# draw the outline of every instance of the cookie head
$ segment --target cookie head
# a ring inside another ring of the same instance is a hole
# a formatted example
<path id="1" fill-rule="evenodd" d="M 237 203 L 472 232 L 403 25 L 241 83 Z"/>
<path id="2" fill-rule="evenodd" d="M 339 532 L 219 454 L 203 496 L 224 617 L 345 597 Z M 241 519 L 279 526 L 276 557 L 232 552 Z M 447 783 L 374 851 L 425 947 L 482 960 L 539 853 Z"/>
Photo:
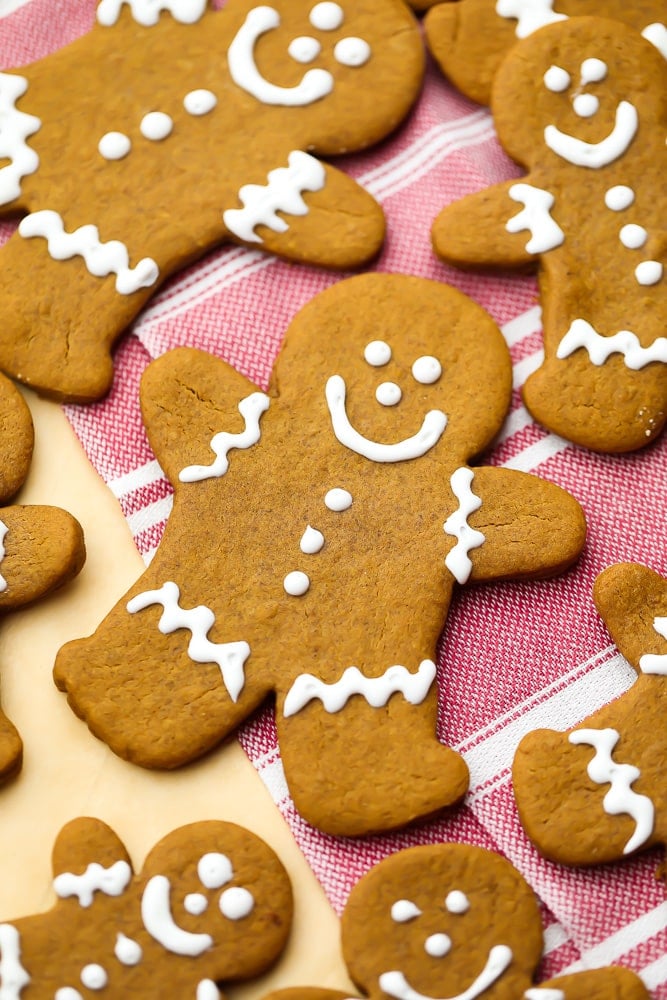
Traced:
<path id="1" fill-rule="evenodd" d="M 502 857 L 468 845 L 440 844 L 403 851 L 390 857 L 368 873 L 353 890 L 344 913 L 342 927 L 344 954 L 353 980 L 370 996 L 392 997 L 396 1000 L 430 1000 L 445 996 L 512 996 L 512 990 L 527 986 L 540 958 L 542 940 L 539 914 L 533 894 L 520 875 Z"/>

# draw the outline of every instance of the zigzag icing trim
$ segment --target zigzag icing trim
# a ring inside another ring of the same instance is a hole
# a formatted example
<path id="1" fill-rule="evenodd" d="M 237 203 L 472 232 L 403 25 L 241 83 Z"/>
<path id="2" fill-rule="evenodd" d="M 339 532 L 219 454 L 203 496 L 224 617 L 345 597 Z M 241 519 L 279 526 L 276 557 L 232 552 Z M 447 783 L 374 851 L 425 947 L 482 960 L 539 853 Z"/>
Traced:
<path id="1" fill-rule="evenodd" d="M 194 23 L 202 17 L 206 8 L 207 0 L 100 0 L 97 11 L 97 22 L 104 26 L 112 26 L 117 22 L 122 6 L 126 3 L 131 9 L 132 15 L 135 21 L 144 26 L 152 26 L 158 23 L 161 11 L 168 11 L 179 23 Z"/>
<path id="2" fill-rule="evenodd" d="M 457 542 L 445 558 L 445 564 L 458 582 L 463 585 L 468 579 L 472 570 L 472 562 L 469 556 L 470 550 L 481 546 L 486 540 L 484 534 L 468 524 L 468 516 L 482 506 L 482 500 L 472 492 L 473 470 L 466 467 L 460 467 L 451 475 L 450 484 L 455 496 L 459 503 L 458 509 L 449 516 L 443 526 L 444 532 L 456 538 Z"/>
<path id="3" fill-rule="evenodd" d="M 39 165 L 39 158 L 36 152 L 27 145 L 26 139 L 40 129 L 42 124 L 41 119 L 20 111 L 16 108 L 15 101 L 25 93 L 28 87 L 28 79 L 18 75 L 0 73 L 0 159 L 9 159 L 9 163 L 0 169 L 0 205 L 8 204 L 20 196 L 21 192 L 20 182 L 22 178 L 35 172 Z"/>
<path id="4" fill-rule="evenodd" d="M 354 694 L 361 695 L 371 707 L 383 707 L 393 693 L 401 693 L 410 704 L 420 704 L 425 698 L 436 675 L 436 666 L 431 660 L 423 660 L 416 673 L 412 674 L 402 665 L 392 665 L 380 677 L 367 677 L 355 666 L 348 667 L 337 682 L 327 683 L 310 674 L 302 674 L 297 677 L 286 696 L 283 709 L 284 716 L 288 717 L 297 713 L 311 700 L 320 699 L 325 711 L 331 714 L 341 710 Z"/>
<path id="5" fill-rule="evenodd" d="M 626 367 L 632 370 L 639 370 L 654 361 L 667 363 L 667 338 L 659 337 L 647 348 L 642 347 L 636 335 L 630 331 L 621 331 L 609 337 L 601 335 L 584 319 L 575 319 L 559 344 L 556 355 L 560 359 L 564 359 L 582 347 L 588 352 L 591 362 L 600 367 L 613 353 L 620 353 L 623 357 Z"/>
<path id="6" fill-rule="evenodd" d="M 255 392 L 242 400 L 238 405 L 238 409 L 245 421 L 244 431 L 237 433 L 222 431 L 214 435 L 209 445 L 217 457 L 209 466 L 193 465 L 185 467 L 179 474 L 179 481 L 184 482 L 193 482 L 215 477 L 220 477 L 227 472 L 229 465 L 228 453 L 232 448 L 241 449 L 248 449 L 260 440 L 260 417 L 269 408 L 270 399 L 265 393 Z"/>

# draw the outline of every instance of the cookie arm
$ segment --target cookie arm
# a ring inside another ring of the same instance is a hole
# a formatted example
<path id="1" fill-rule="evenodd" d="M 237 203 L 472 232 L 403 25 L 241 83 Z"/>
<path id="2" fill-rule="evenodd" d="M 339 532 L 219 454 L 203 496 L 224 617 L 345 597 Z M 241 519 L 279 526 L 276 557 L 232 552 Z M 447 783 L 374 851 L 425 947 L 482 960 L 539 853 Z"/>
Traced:
<path id="1" fill-rule="evenodd" d="M 89 864 L 96 863 L 104 868 L 121 861 L 131 869 L 129 856 L 123 843 L 113 830 L 101 820 L 95 818 L 79 817 L 66 824 L 60 831 L 55 841 L 52 853 L 52 868 L 55 877 L 65 873 L 82 873 Z M 66 898 L 65 894 L 59 893 L 60 898 Z"/>
<path id="2" fill-rule="evenodd" d="M 53 591 L 77 575 L 85 562 L 85 546 L 81 527 L 77 520 L 65 511 L 57 507 L 16 505 L 0 510 L 0 524 L 3 528 L 2 547 L 4 552 L 0 565 L 4 586 L 0 591 L 0 612 L 24 606 Z"/>

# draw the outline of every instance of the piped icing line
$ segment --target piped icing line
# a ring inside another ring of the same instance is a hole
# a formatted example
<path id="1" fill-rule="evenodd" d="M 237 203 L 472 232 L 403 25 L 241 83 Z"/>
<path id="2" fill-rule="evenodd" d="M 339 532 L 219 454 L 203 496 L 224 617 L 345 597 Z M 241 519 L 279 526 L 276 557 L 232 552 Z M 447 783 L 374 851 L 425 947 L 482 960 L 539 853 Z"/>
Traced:
<path id="1" fill-rule="evenodd" d="M 7 525 L 0 520 L 0 565 L 5 556 L 6 552 L 4 541 L 9 529 Z M 7 588 L 8 585 L 6 580 L 2 574 L 0 574 L 0 593 L 4 592 Z"/>
<path id="2" fill-rule="evenodd" d="M 106 868 L 97 862 L 90 863 L 84 872 L 78 875 L 70 872 L 60 873 L 54 880 L 53 885 L 56 895 L 62 898 L 76 896 L 81 907 L 88 908 L 93 902 L 94 893 L 98 891 L 107 896 L 116 897 L 121 895 L 128 886 L 132 874 L 130 866 L 125 860 L 121 859 Z"/>
<path id="3" fill-rule="evenodd" d="M 567 19 L 567 15 L 553 12 L 553 0 L 497 0 L 495 8 L 497 15 L 507 19 L 517 18 L 515 33 L 516 37 L 521 39 L 526 37 L 543 26 Z"/>
<path id="4" fill-rule="evenodd" d="M 667 25 L 661 22 L 655 22 L 646 26 L 641 33 L 643 37 L 654 45 L 667 61 Z"/>
<path id="5" fill-rule="evenodd" d="M 523 993 L 524 1000 L 566 1000 L 566 995 L 562 990 L 546 987 L 536 987 L 531 987 Z"/>
<path id="6" fill-rule="evenodd" d="M 485 535 L 480 531 L 471 527 L 468 523 L 468 517 L 482 506 L 482 500 L 472 492 L 473 470 L 466 467 L 460 467 L 451 475 L 450 484 L 453 492 L 459 504 L 458 508 L 448 517 L 443 526 L 444 532 L 456 538 L 457 542 L 445 558 L 445 564 L 460 585 L 466 583 L 472 571 L 472 562 L 469 556 L 470 550 L 481 546 L 485 541 Z"/>
<path id="7" fill-rule="evenodd" d="M 30 983 L 30 976 L 20 962 L 21 950 L 20 936 L 18 930 L 11 924 L 5 923 L 0 925 L 0 1000 L 20 1000 L 20 995 L 24 987 Z"/>
<path id="8" fill-rule="evenodd" d="M 238 86 L 263 104 L 283 106 L 307 106 L 323 98 L 333 90 L 334 78 L 330 72 L 321 68 L 312 68 L 305 73 L 298 85 L 291 87 L 279 86 L 266 79 L 261 73 L 255 61 L 255 47 L 260 37 L 268 31 L 279 28 L 281 21 L 278 11 L 268 5 L 256 6 L 249 11 L 245 21 L 230 44 L 227 54 L 228 65 L 231 77 Z"/>
<path id="9" fill-rule="evenodd" d="M 262 239 L 254 232 L 256 226 L 261 224 L 278 233 L 286 232 L 290 225 L 277 214 L 278 210 L 292 216 L 305 216 L 309 209 L 302 196 L 304 191 L 315 192 L 324 188 L 326 181 L 325 168 L 319 160 L 299 150 L 294 150 L 288 154 L 288 166 L 274 169 L 267 174 L 267 185 L 248 184 L 241 187 L 238 196 L 244 207 L 240 209 L 230 209 L 223 212 L 223 222 L 231 233 L 246 242 L 262 243 Z"/>
<path id="10" fill-rule="evenodd" d="M 372 461 L 380 463 L 389 463 L 403 461 L 422 457 L 438 442 L 447 424 L 447 417 L 442 411 L 436 410 L 429 411 L 426 415 L 419 431 L 413 436 L 391 444 L 380 443 L 364 437 L 351 425 L 346 412 L 346 383 L 340 375 L 333 375 L 327 380 L 325 393 L 335 436 L 339 442 L 352 451 Z"/>
<path id="11" fill-rule="evenodd" d="M 220 1000 L 222 994 L 214 981 L 209 979 L 204 979 L 197 984 L 195 1000 Z"/>
<path id="12" fill-rule="evenodd" d="M 221 431 L 214 435 L 209 445 L 217 458 L 209 465 L 190 465 L 180 471 L 179 481 L 189 483 L 222 476 L 227 472 L 229 465 L 228 452 L 232 449 L 248 449 L 260 440 L 260 417 L 269 408 L 270 400 L 266 393 L 256 392 L 242 399 L 237 408 L 244 419 L 245 425 L 243 431 L 236 433 Z"/>
<path id="13" fill-rule="evenodd" d="M 667 338 L 659 337 L 648 347 L 642 347 L 636 335 L 631 331 L 620 331 L 611 336 L 604 336 L 598 333 L 588 321 L 579 318 L 574 320 L 558 345 L 556 357 L 560 359 L 567 358 L 579 348 L 584 348 L 588 353 L 592 364 L 600 366 L 614 353 L 622 354 L 625 365 L 632 370 L 638 370 L 653 362 L 667 363 Z"/>
<path id="14" fill-rule="evenodd" d="M 158 623 L 161 634 L 170 634 L 182 628 L 189 630 L 191 635 L 187 650 L 190 659 L 198 663 L 215 663 L 219 666 L 224 684 L 232 701 L 237 701 L 245 683 L 244 664 L 250 653 L 248 642 L 240 641 L 213 644 L 207 637 L 216 620 L 212 610 L 203 605 L 187 610 L 179 606 L 180 591 L 176 583 L 167 580 L 160 589 L 140 593 L 130 600 L 126 606 L 129 613 L 133 614 L 152 605 L 159 604 L 164 609 Z"/>
<path id="15" fill-rule="evenodd" d="M 565 238 L 563 231 L 551 216 L 550 211 L 556 199 L 550 192 L 526 183 L 516 183 L 509 188 L 508 194 L 511 199 L 524 205 L 523 209 L 507 221 L 506 230 L 511 233 L 527 230 L 532 234 L 525 247 L 529 253 L 538 254 L 551 250 L 561 245 Z"/>
<path id="16" fill-rule="evenodd" d="M 641 773 L 637 767 L 629 764 L 619 764 L 613 761 L 612 753 L 620 737 L 619 732 L 611 728 L 599 729 L 588 729 L 584 728 L 570 733 L 569 742 L 575 745 L 587 744 L 593 747 L 596 752 L 587 767 L 587 773 L 590 779 L 597 784 L 609 783 L 611 787 L 604 796 L 603 807 L 606 813 L 613 816 L 623 814 L 630 816 L 635 822 L 635 831 L 624 847 L 623 853 L 627 854 L 639 848 L 646 842 L 653 832 L 655 811 L 653 803 L 648 796 L 634 792 L 631 786 Z"/>
<path id="17" fill-rule="evenodd" d="M 417 991 L 409 984 L 404 974 L 399 971 L 392 971 L 383 973 L 379 976 L 378 983 L 381 990 L 396 1000 L 474 1000 L 493 985 L 505 972 L 513 960 L 513 953 L 507 945 L 495 945 L 490 950 L 484 968 L 467 989 L 460 993 L 446 998 L 439 998 L 428 996 Z"/>
<path id="18" fill-rule="evenodd" d="M 639 662 L 640 669 L 643 673 L 656 675 L 667 676 L 667 654 L 654 654 L 648 653 L 641 656 Z M 659 616 L 654 618 L 653 626 L 655 631 L 663 638 L 667 639 L 667 617 Z"/>
<path id="19" fill-rule="evenodd" d="M 15 101 L 24 94 L 28 88 L 28 80 L 22 76 L 0 72 L 0 161 L 7 158 L 10 162 L 0 169 L 0 205 L 8 204 L 20 196 L 22 178 L 35 172 L 40 164 L 38 154 L 28 146 L 26 139 L 41 129 L 42 121 L 37 117 L 18 110 Z"/>
<path id="20" fill-rule="evenodd" d="M 208 934 L 193 933 L 185 930 L 177 925 L 171 912 L 170 900 L 171 886 L 167 876 L 155 875 L 147 882 L 141 899 L 141 914 L 144 927 L 151 937 L 168 951 L 181 956 L 196 957 L 208 950 L 214 943 L 213 938 Z"/>
<path id="21" fill-rule="evenodd" d="M 194 23 L 202 17 L 207 5 L 207 0 L 100 0 L 97 10 L 97 22 L 104 26 L 113 26 L 118 20 L 121 8 L 126 4 L 130 7 L 133 19 L 143 26 L 153 26 L 158 23 L 161 11 L 168 11 L 178 22 L 189 24 Z"/>
<path id="22" fill-rule="evenodd" d="M 639 122 L 637 110 L 630 102 L 621 101 L 617 107 L 614 128 L 604 139 L 596 143 L 589 143 L 562 131 L 552 124 L 545 127 L 544 134 L 545 143 L 554 153 L 571 164 L 593 169 L 599 169 L 612 163 L 628 150 L 636 134 Z"/>
<path id="23" fill-rule="evenodd" d="M 392 665 L 379 677 L 367 677 L 355 666 L 348 667 L 336 682 L 327 683 L 309 673 L 298 675 L 284 699 L 283 714 L 286 718 L 297 713 L 311 701 L 316 699 L 320 700 L 325 711 L 331 714 L 340 711 L 354 694 L 361 695 L 372 708 L 383 707 L 394 693 L 401 693 L 408 703 L 415 705 L 424 701 L 436 675 L 436 665 L 430 660 L 423 660 L 414 675 L 401 665 Z"/>
<path id="24" fill-rule="evenodd" d="M 65 230 L 62 218 L 56 211 L 42 210 L 26 215 L 19 224 L 18 231 L 23 238 L 42 237 L 46 239 L 49 255 L 56 260 L 64 260 L 81 255 L 89 273 L 97 277 L 105 277 L 112 273 L 116 274 L 116 292 L 127 296 L 141 288 L 153 286 L 159 275 L 158 265 L 150 258 L 144 258 L 133 268 L 129 267 L 129 254 L 125 244 L 117 240 L 101 242 L 98 229 L 95 225 L 89 224 L 82 226 L 70 233 Z"/>

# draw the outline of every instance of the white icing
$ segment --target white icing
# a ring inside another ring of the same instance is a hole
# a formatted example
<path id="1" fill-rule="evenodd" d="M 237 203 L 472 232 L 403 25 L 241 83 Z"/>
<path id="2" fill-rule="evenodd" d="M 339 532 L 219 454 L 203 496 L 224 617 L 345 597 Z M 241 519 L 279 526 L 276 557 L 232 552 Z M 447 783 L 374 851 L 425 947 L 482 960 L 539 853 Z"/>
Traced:
<path id="1" fill-rule="evenodd" d="M 484 968 L 467 989 L 457 995 L 446 998 L 446 1000 L 474 1000 L 495 983 L 506 970 L 512 961 L 513 954 L 510 948 L 504 945 L 496 945 L 490 949 Z M 380 974 L 378 981 L 381 990 L 397 1000 L 439 1000 L 420 993 L 410 986 L 404 974 L 398 970 Z"/>
<path id="2" fill-rule="evenodd" d="M 389 444 L 379 443 L 363 436 L 350 424 L 345 408 L 346 394 L 345 380 L 339 375 L 333 375 L 328 380 L 326 386 L 326 397 L 335 436 L 339 442 L 352 451 L 372 461 L 380 463 L 404 461 L 421 457 L 437 444 L 447 424 L 447 417 L 442 411 L 432 410 L 427 413 L 420 429 L 414 436 Z"/>
<path id="3" fill-rule="evenodd" d="M 351 494 L 346 490 L 339 488 L 333 488 L 326 493 L 324 500 L 325 506 L 329 509 L 335 512 L 341 512 L 347 509 L 352 505 L 353 499 Z"/>
<path id="4" fill-rule="evenodd" d="M 640 669 L 643 673 L 648 674 L 667 676 L 667 654 L 654 654 L 648 653 L 641 656 L 639 662 Z M 653 625 L 655 631 L 663 638 L 667 639 L 667 617 L 659 616 L 654 618 Z"/>
<path id="5" fill-rule="evenodd" d="M 309 19 L 312 26 L 320 30 L 329 31 L 335 30 L 343 24 L 344 18 L 344 13 L 342 8 L 338 3 L 326 1 L 317 3 L 310 12 Z"/>
<path id="6" fill-rule="evenodd" d="M 399 923 L 404 923 L 412 920 L 421 915 L 422 911 L 412 901 L 405 899 L 401 899 L 392 904 L 390 914 L 393 921 Z"/>
<path id="7" fill-rule="evenodd" d="M 117 936 L 114 948 L 114 955 L 121 964 L 132 967 L 141 961 L 143 954 L 142 948 L 139 943 L 119 932 Z"/>
<path id="8" fill-rule="evenodd" d="M 451 890 L 448 894 L 445 900 L 445 906 L 448 911 L 453 914 L 462 914 L 468 911 L 470 905 L 468 897 L 460 890 Z"/>
<path id="9" fill-rule="evenodd" d="M 285 576 L 283 584 L 286 593 L 291 596 L 302 596 L 308 591 L 310 584 L 310 580 L 306 573 L 299 571 L 292 571 Z"/>
<path id="10" fill-rule="evenodd" d="M 459 503 L 458 509 L 449 516 L 443 526 L 444 532 L 456 538 L 457 542 L 445 558 L 445 564 L 460 585 L 467 581 L 472 570 L 472 563 L 469 556 L 469 551 L 482 545 L 485 541 L 485 535 L 468 524 L 468 516 L 483 505 L 481 499 L 473 493 L 471 487 L 474 474 L 472 470 L 466 467 L 460 467 L 451 475 L 450 484 L 453 492 Z"/>
<path id="11" fill-rule="evenodd" d="M 525 230 L 530 231 L 531 237 L 526 244 L 526 249 L 529 253 L 538 254 L 546 252 L 560 246 L 564 240 L 564 233 L 552 217 L 550 211 L 556 199 L 550 192 L 526 183 L 516 183 L 510 187 L 508 193 L 511 199 L 524 205 L 524 209 L 509 219 L 505 229 L 512 234 Z"/>
<path id="12" fill-rule="evenodd" d="M 112 897 L 119 897 L 127 887 L 131 879 L 132 874 L 130 865 L 124 860 L 119 860 L 107 868 L 96 862 L 90 863 L 82 874 L 77 875 L 69 872 L 63 872 L 56 876 L 53 883 L 54 890 L 57 896 L 61 898 L 76 896 L 81 907 L 87 908 L 92 904 L 94 893 L 98 891 L 105 895 Z"/>
<path id="13" fill-rule="evenodd" d="M 581 83 L 583 85 L 594 82 L 600 82 L 606 78 L 608 70 L 608 66 L 603 60 L 596 58 L 588 58 L 582 62 L 580 71 L 581 75 Z"/>
<path id="14" fill-rule="evenodd" d="M 184 899 L 184 908 L 190 915 L 198 916 L 204 913 L 208 906 L 208 900 L 206 896 L 201 893 L 188 893 Z"/>
<path id="15" fill-rule="evenodd" d="M 589 143 L 562 131 L 552 124 L 545 127 L 544 134 L 545 143 L 554 153 L 571 164 L 593 169 L 598 169 L 608 165 L 624 154 L 631 145 L 638 128 L 638 115 L 635 106 L 626 101 L 621 101 L 617 107 L 614 128 L 604 139 L 596 143 Z"/>
<path id="16" fill-rule="evenodd" d="M 165 876 L 157 875 L 148 880 L 143 893 L 141 903 L 141 913 L 144 926 L 149 935 L 167 950 L 178 955 L 194 957 L 202 954 L 213 945 L 213 938 L 207 934 L 192 933 L 181 928 L 174 922 L 170 905 L 170 882 Z"/>
<path id="17" fill-rule="evenodd" d="M 244 184 L 239 191 L 239 199 L 244 207 L 240 209 L 230 209 L 223 212 L 223 222 L 231 233 L 246 242 L 262 243 L 262 239 L 253 230 L 261 224 L 278 233 L 286 232 L 289 227 L 288 223 L 278 215 L 278 211 L 295 216 L 304 216 L 310 211 L 301 193 L 319 191 L 326 185 L 326 168 L 316 159 L 303 151 L 295 150 L 288 155 L 288 167 L 280 167 L 269 172 L 266 185 Z"/>
<path id="18" fill-rule="evenodd" d="M 217 458 L 209 465 L 193 465 L 185 467 L 179 474 L 179 481 L 188 483 L 200 481 L 208 478 L 224 476 L 229 466 L 228 453 L 232 448 L 247 449 L 260 440 L 260 416 L 269 408 L 270 398 L 262 392 L 255 392 L 242 400 L 238 405 L 238 409 L 244 419 L 245 424 L 243 432 L 235 433 L 221 431 L 214 435 L 209 445 Z"/>
<path id="19" fill-rule="evenodd" d="M 643 286 L 651 286 L 658 283 L 661 279 L 663 274 L 663 266 L 661 262 L 653 260 L 647 260 L 642 262 L 636 267 L 634 272 L 637 282 Z"/>
<path id="20" fill-rule="evenodd" d="M 629 249 L 637 249 L 642 247 L 645 243 L 648 237 L 647 229 L 635 224 L 627 224 L 620 229 L 619 237 L 622 244 Z"/>
<path id="21" fill-rule="evenodd" d="M 8 530 L 8 526 L 0 520 L 0 565 L 6 554 L 6 551 L 4 543 Z M 0 573 L 0 593 L 4 592 L 7 588 L 8 585 L 6 579 Z"/>
<path id="22" fill-rule="evenodd" d="M 100 0 L 97 10 L 97 20 L 101 25 L 110 26 L 116 23 L 123 5 L 127 4 L 131 7 L 132 16 L 136 22 L 144 26 L 152 26 L 158 23 L 161 11 L 169 11 L 174 19 L 182 23 L 194 23 L 202 17 L 207 4 L 207 0 Z"/>
<path id="23" fill-rule="evenodd" d="M 545 86 L 550 92 L 559 93 L 566 91 L 569 87 L 571 83 L 571 75 L 563 68 L 555 65 L 551 65 L 544 75 L 543 80 Z"/>
<path id="24" fill-rule="evenodd" d="M 643 37 L 654 45 L 661 53 L 666 60 L 667 58 L 667 26 L 663 23 L 659 22 L 655 22 L 645 27 L 641 33 Z"/>
<path id="25" fill-rule="evenodd" d="M 432 356 L 425 355 L 417 358 L 413 364 L 411 369 L 413 377 L 418 383 L 425 385 L 434 384 L 440 377 L 442 373 L 442 366 L 438 359 Z"/>
<path id="26" fill-rule="evenodd" d="M 232 887 L 225 890 L 221 895 L 219 903 L 220 911 L 227 919 L 235 921 L 243 919 L 249 915 L 254 908 L 254 897 L 250 891 L 242 887 Z"/>
<path id="27" fill-rule="evenodd" d="M 157 111 L 146 113 L 141 120 L 139 128 L 142 135 L 147 139 L 154 141 L 161 141 L 170 135 L 173 129 L 173 119 L 165 113 Z"/>
<path id="28" fill-rule="evenodd" d="M 378 402 L 384 406 L 393 406 L 398 404 L 402 397 L 402 391 L 396 383 L 390 382 L 383 382 L 377 387 L 375 395 Z"/>
<path id="29" fill-rule="evenodd" d="M 212 91 L 205 89 L 196 89 L 186 94 L 183 100 L 183 106 L 187 113 L 196 117 L 204 115 L 214 109 L 217 104 L 217 97 Z"/>
<path id="30" fill-rule="evenodd" d="M 318 40 L 311 36 L 299 36 L 291 41 L 288 47 L 288 54 L 296 61 L 305 64 L 312 62 L 320 54 L 321 46 Z"/>
<path id="31" fill-rule="evenodd" d="M 364 351 L 364 357 L 367 363 L 374 367 L 381 367 L 387 364 L 391 358 L 392 354 L 390 346 L 385 342 L 380 340 L 376 340 L 368 343 Z"/>
<path id="32" fill-rule="evenodd" d="M 82 994 L 74 988 L 69 986 L 60 988 L 54 993 L 54 1000 L 84 1000 Z"/>
<path id="33" fill-rule="evenodd" d="M 100 964 L 92 963 L 82 969 L 80 978 L 83 985 L 87 988 L 95 991 L 103 989 L 108 984 L 108 976 L 105 969 Z"/>
<path id="34" fill-rule="evenodd" d="M 225 855 L 218 852 L 209 852 L 200 859 L 197 870 L 199 878 L 203 885 L 210 890 L 215 890 L 221 887 L 233 879 L 233 868 L 230 859 Z"/>
<path id="35" fill-rule="evenodd" d="M 435 933 L 427 938 L 424 944 L 424 949 L 429 956 L 434 957 L 444 957 L 451 949 L 452 944 L 449 936 L 443 933 Z"/>
<path id="36" fill-rule="evenodd" d="M 605 194 L 605 203 L 606 207 L 613 211 L 619 212 L 625 210 L 633 204 L 635 197 L 633 189 L 625 185 L 616 185 L 609 189 Z"/>
<path id="37" fill-rule="evenodd" d="M 196 1000 L 220 1000 L 222 995 L 219 990 L 215 982 L 209 979 L 204 979 L 198 983 L 196 991 Z"/>
<path id="38" fill-rule="evenodd" d="M 49 253 L 54 260 L 64 260 L 81 255 L 89 272 L 96 277 L 104 277 L 112 273 L 116 274 L 115 290 L 124 295 L 133 293 L 141 288 L 152 286 L 158 278 L 159 272 L 157 265 L 151 258 L 144 258 L 133 268 L 129 268 L 129 254 L 125 244 L 117 240 L 101 243 L 97 226 L 90 224 L 82 226 L 71 233 L 65 231 L 62 218 L 56 211 L 42 210 L 26 215 L 19 224 L 18 231 L 23 238 L 42 237 L 46 239 Z"/>
<path id="39" fill-rule="evenodd" d="M 268 31 L 278 28 L 281 22 L 279 13 L 270 6 L 263 5 L 251 9 L 228 49 L 227 58 L 231 77 L 238 86 L 262 103 L 269 105 L 296 106 L 307 106 L 321 99 L 330 93 L 334 85 L 334 79 L 331 73 L 321 68 L 308 69 L 298 85 L 291 87 L 282 87 L 271 82 L 262 75 L 255 61 L 255 47 L 259 38 Z"/>
<path id="40" fill-rule="evenodd" d="M 131 141 L 128 136 L 123 133 L 115 131 L 111 131 L 103 135 L 98 144 L 98 150 L 102 157 L 108 160 L 113 161 L 120 160 L 129 154 L 131 147 Z"/>
<path id="41" fill-rule="evenodd" d="M 30 983 L 30 976 L 20 962 L 21 950 L 20 936 L 18 930 L 11 924 L 5 923 L 0 925 L 0 1000 L 19 1000 L 22 989 Z"/>
<path id="42" fill-rule="evenodd" d="M 620 737 L 618 732 L 612 728 L 598 729 L 588 729 L 584 728 L 570 733 L 569 742 L 575 745 L 587 744 L 595 748 L 595 754 L 587 766 L 587 773 L 590 779 L 597 784 L 610 784 L 610 788 L 605 795 L 603 801 L 604 812 L 611 815 L 627 814 L 635 821 L 635 831 L 622 852 L 626 854 L 642 846 L 652 834 L 654 822 L 654 807 L 651 798 L 633 791 L 631 786 L 641 773 L 637 767 L 629 764 L 616 764 L 612 758 L 612 753 Z"/>
<path id="43" fill-rule="evenodd" d="M 531 987 L 523 993 L 524 1000 L 566 1000 L 565 993 L 558 989 L 554 989 L 546 987 Z"/>
<path id="44" fill-rule="evenodd" d="M 300 674 L 293 683 L 285 699 L 283 713 L 285 717 L 293 716 L 312 700 L 319 699 L 325 711 L 331 713 L 339 712 L 353 695 L 361 695 L 371 707 L 383 707 L 394 693 L 401 693 L 410 704 L 420 704 L 426 697 L 436 674 L 435 664 L 429 660 L 423 660 L 416 673 L 412 675 L 403 665 L 393 665 L 378 677 L 367 677 L 355 666 L 348 667 L 337 682 L 327 683 L 310 674 Z"/>
<path id="45" fill-rule="evenodd" d="M 365 40 L 360 38 L 351 36 L 340 40 L 334 47 L 334 57 L 339 64 L 353 68 L 364 65 L 370 57 L 371 53 L 371 47 Z"/>
<path id="46" fill-rule="evenodd" d="M 21 195 L 21 183 L 22 178 L 35 172 L 39 165 L 39 158 L 36 152 L 29 147 L 26 140 L 41 128 L 41 119 L 16 109 L 16 102 L 28 89 L 28 80 L 20 75 L 0 73 L 0 161 L 8 159 L 9 163 L 0 168 L 0 205 L 7 204 Z"/>
<path id="47" fill-rule="evenodd" d="M 516 18 L 518 22 L 515 31 L 516 37 L 523 38 L 545 25 L 566 19 L 566 15 L 553 12 L 553 0 L 497 0 L 495 9 L 497 14 L 504 18 Z"/>
<path id="48" fill-rule="evenodd" d="M 324 535 L 319 530 L 315 529 L 308 525 L 303 534 L 300 541 L 300 548 L 303 553 L 308 554 L 316 554 L 321 550 L 324 544 Z"/>
<path id="49" fill-rule="evenodd" d="M 636 335 L 630 331 L 620 331 L 612 336 L 602 336 L 584 319 L 575 319 L 561 341 L 557 349 L 556 356 L 560 359 L 566 358 L 579 348 L 585 348 L 593 365 L 600 366 L 614 353 L 620 353 L 623 357 L 626 366 L 632 370 L 639 370 L 651 362 L 656 361 L 667 363 L 667 338 L 659 337 L 648 347 L 642 347 Z"/>
<path id="50" fill-rule="evenodd" d="M 179 606 L 180 591 L 176 583 L 168 581 L 159 589 L 140 593 L 130 600 L 126 606 L 129 613 L 133 614 L 155 604 L 163 605 L 163 612 L 157 625 L 162 634 L 170 634 L 180 629 L 188 629 L 192 633 L 187 650 L 188 656 L 196 663 L 215 663 L 219 666 L 224 684 L 233 702 L 237 701 L 245 683 L 244 664 L 250 653 L 250 646 L 244 641 L 213 643 L 206 637 L 216 621 L 213 610 L 203 605 L 187 610 Z"/>
<path id="51" fill-rule="evenodd" d="M 595 95 L 587 93 L 583 93 L 575 96 L 573 102 L 573 109 L 578 116 L 584 118 L 592 117 L 599 109 L 599 100 Z"/>

